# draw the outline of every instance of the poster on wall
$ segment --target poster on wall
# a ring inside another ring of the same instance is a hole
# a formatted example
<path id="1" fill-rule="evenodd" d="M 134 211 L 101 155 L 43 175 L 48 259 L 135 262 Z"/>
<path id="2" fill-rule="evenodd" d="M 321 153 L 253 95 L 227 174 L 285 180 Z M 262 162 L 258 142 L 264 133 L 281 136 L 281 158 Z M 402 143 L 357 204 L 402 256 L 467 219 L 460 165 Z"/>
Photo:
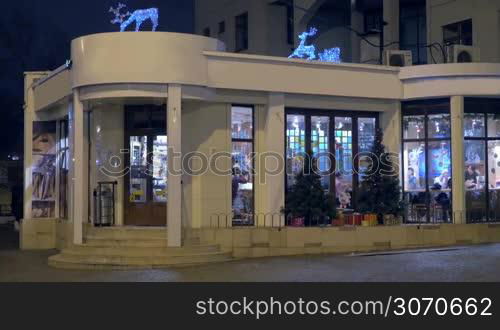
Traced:
<path id="1" fill-rule="evenodd" d="M 55 205 L 56 191 L 55 187 L 56 177 L 56 122 L 33 122 L 32 160 L 33 164 L 32 169 L 32 184 L 33 188 L 32 199 L 32 218 L 50 218 L 55 217 Z"/>

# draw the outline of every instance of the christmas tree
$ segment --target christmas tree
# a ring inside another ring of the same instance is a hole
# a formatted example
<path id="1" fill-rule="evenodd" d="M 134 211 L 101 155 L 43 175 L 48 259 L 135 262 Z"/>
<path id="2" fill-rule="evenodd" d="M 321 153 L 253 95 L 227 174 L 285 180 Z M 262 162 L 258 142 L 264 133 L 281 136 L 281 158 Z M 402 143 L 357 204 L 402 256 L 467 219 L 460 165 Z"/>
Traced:
<path id="1" fill-rule="evenodd" d="M 286 207 L 281 210 L 286 215 L 287 219 L 304 218 L 304 222 L 306 226 L 310 226 L 314 224 L 324 224 L 331 223 L 331 221 L 336 215 L 335 198 L 330 194 L 325 192 L 325 190 L 322 186 L 317 164 L 317 160 L 310 155 L 306 155 L 304 162 L 303 169 L 295 178 L 295 183 L 286 194 Z"/>
<path id="2" fill-rule="evenodd" d="M 398 174 L 398 170 L 391 159 L 391 155 L 385 151 L 385 147 L 382 142 L 383 140 L 383 132 L 378 128 L 375 138 L 374 144 L 371 153 L 372 166 L 364 173 L 365 176 L 358 192 L 358 210 L 363 213 L 368 213 L 377 214 L 380 222 L 384 215 L 400 215 L 404 209 L 401 197 L 401 189 Z"/>

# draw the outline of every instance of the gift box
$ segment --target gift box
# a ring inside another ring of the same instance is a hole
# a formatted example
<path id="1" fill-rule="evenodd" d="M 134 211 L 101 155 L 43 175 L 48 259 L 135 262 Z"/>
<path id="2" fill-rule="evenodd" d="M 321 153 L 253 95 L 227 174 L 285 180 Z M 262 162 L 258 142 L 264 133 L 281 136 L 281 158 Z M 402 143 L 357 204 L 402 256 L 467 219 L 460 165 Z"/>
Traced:
<path id="1" fill-rule="evenodd" d="M 363 222 L 365 226 L 377 226 L 378 224 L 378 216 L 375 214 L 365 214 L 363 218 Z"/>
<path id="2" fill-rule="evenodd" d="M 291 219 L 290 226 L 293 227 L 304 227 L 305 223 L 305 218 L 303 217 L 299 217 L 301 218 L 295 218 Z"/>
<path id="3" fill-rule="evenodd" d="M 345 221 L 347 225 L 358 226 L 362 226 L 363 216 L 362 214 L 354 213 L 355 214 L 346 215 L 346 221 Z"/>
<path id="4" fill-rule="evenodd" d="M 344 217 L 340 217 L 340 218 L 335 219 L 332 221 L 332 225 L 334 226 L 338 226 L 340 227 L 345 225 L 345 222 Z"/>

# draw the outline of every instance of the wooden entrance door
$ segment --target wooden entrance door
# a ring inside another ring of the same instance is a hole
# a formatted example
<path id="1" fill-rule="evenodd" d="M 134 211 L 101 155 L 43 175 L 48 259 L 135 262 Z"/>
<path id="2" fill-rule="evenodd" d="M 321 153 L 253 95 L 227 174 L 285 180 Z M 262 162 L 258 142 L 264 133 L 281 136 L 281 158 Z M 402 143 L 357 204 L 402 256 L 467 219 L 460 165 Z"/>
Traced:
<path id="1" fill-rule="evenodd" d="M 130 170 L 126 178 L 125 207 L 125 225 L 134 226 L 166 226 L 166 208 L 167 198 L 166 193 L 167 185 L 167 136 L 156 131 L 152 130 L 145 130 L 141 132 L 130 132 L 127 136 L 126 140 L 128 144 L 130 152 L 127 165 Z"/>
<path id="2" fill-rule="evenodd" d="M 166 216 L 167 198 L 166 194 L 167 176 L 167 143 L 166 120 L 166 105 L 131 105 L 125 107 L 125 125 L 126 129 L 125 140 L 125 145 L 129 150 L 129 154 L 126 158 L 126 166 L 130 169 L 125 178 L 125 187 L 124 202 L 125 210 L 124 219 L 125 225 L 136 226 L 166 226 L 167 221 Z"/>

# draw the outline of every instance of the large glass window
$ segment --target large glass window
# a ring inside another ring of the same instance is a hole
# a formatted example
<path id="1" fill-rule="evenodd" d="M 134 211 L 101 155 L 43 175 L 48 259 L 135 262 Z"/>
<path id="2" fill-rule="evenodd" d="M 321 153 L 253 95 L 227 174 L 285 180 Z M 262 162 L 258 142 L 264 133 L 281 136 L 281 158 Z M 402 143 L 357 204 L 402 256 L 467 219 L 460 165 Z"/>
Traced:
<path id="1" fill-rule="evenodd" d="M 288 187 L 292 186 L 295 181 L 295 176 L 302 170 L 304 157 L 306 151 L 305 116 L 301 115 L 287 115 L 286 142 L 287 151 L 286 149 L 287 179 L 287 183 Z"/>
<path id="2" fill-rule="evenodd" d="M 368 155 L 353 157 L 361 153 L 367 153 L 372 150 L 377 125 L 376 114 L 365 114 L 349 113 L 341 111 L 328 111 L 296 110 L 289 109 L 286 115 L 286 152 L 287 188 L 293 186 L 297 174 L 302 170 L 304 161 L 308 152 L 316 159 L 322 178 L 322 185 L 325 190 L 330 192 L 335 196 L 337 207 L 349 210 L 356 209 L 355 200 L 357 185 L 362 179 L 362 175 L 371 165 L 371 159 Z"/>
<path id="3" fill-rule="evenodd" d="M 405 199 L 408 206 L 406 211 L 405 220 L 409 222 L 451 222 L 451 184 L 452 180 L 451 155 L 451 119 L 449 113 L 449 100 L 440 100 L 431 102 L 412 102 L 405 104 L 403 112 L 403 183 Z"/>
<path id="4" fill-rule="evenodd" d="M 464 126 L 464 153 L 465 165 L 464 182 L 466 201 L 466 216 L 467 222 L 491 222 L 500 220 L 500 119 L 500 102 L 493 100 L 468 98 L 465 103 Z"/>
<path id="5" fill-rule="evenodd" d="M 253 140 L 254 130 L 254 122 L 253 107 L 233 106 L 231 115 L 232 137 L 232 203 L 233 225 L 254 225 L 254 186 L 253 163 L 253 154 L 254 144 Z"/>

